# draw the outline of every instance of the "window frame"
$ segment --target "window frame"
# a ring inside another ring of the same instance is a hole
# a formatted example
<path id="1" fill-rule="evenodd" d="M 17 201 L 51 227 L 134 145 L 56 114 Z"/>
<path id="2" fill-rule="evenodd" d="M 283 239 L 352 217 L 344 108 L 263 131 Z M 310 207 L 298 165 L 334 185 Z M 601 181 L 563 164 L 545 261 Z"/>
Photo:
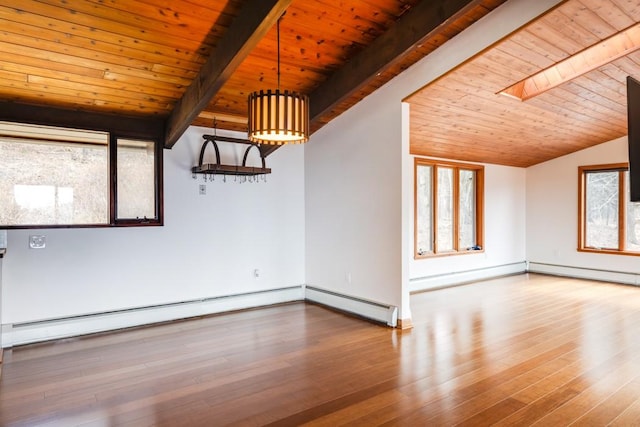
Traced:
<path id="1" fill-rule="evenodd" d="M 629 169 L 629 163 L 615 163 L 611 164 L 578 166 L 578 243 L 577 252 L 635 256 L 640 256 L 640 251 L 629 251 L 625 249 L 626 241 L 626 224 L 627 192 L 625 174 Z M 586 175 L 591 172 L 618 172 L 619 176 L 618 193 L 618 249 L 606 248 L 598 248 L 586 246 L 586 232 L 587 222 L 585 217 L 586 211 Z"/>
<path id="2" fill-rule="evenodd" d="M 414 157 L 414 164 L 414 260 L 448 256 L 481 253 L 485 252 L 484 241 L 484 165 L 438 160 L 418 157 Z M 453 243 L 454 249 L 450 251 L 439 252 L 437 238 L 437 195 L 438 185 L 437 180 L 439 167 L 453 169 L 454 182 L 453 187 Z M 460 207 L 460 170 L 470 170 L 475 172 L 475 236 L 476 246 L 481 249 L 459 249 L 460 231 L 459 217 Z M 433 251 L 422 254 L 418 252 L 418 166 L 431 166 L 432 198 L 431 208 L 432 230 L 431 234 Z"/>
<path id="3" fill-rule="evenodd" d="M 132 136 L 124 133 L 109 133 L 109 181 L 110 203 L 109 209 L 110 223 L 108 226 L 163 226 L 163 148 L 159 141 L 149 138 Z M 156 218 L 119 218 L 117 214 L 118 208 L 117 153 L 117 143 L 119 139 L 129 139 L 146 140 L 154 143 L 154 167 L 155 185 L 154 189 Z"/>
<path id="4" fill-rule="evenodd" d="M 96 224 L 36 224 L 6 225 L 0 224 L 0 229 L 37 229 L 94 228 L 143 226 L 164 226 L 163 154 L 164 146 L 164 125 L 162 121 L 115 116 L 95 113 L 79 113 L 61 109 L 14 104 L 12 109 L 0 114 L 0 121 L 10 122 L 29 125 L 40 125 L 52 127 L 104 132 L 108 134 L 108 165 L 107 169 L 109 193 L 108 222 Z M 117 218 L 117 139 L 132 139 L 145 140 L 154 143 L 155 199 L 156 218 Z M 31 115 L 39 115 L 38 121 L 30 119 Z"/>

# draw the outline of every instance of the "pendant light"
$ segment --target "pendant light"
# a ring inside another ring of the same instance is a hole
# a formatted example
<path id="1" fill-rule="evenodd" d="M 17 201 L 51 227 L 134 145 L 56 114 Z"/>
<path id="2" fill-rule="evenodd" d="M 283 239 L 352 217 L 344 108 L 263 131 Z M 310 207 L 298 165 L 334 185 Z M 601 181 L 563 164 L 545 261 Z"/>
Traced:
<path id="1" fill-rule="evenodd" d="M 248 139 L 253 142 L 263 144 L 280 145 L 290 143 L 303 143 L 309 140 L 309 101 L 307 95 L 287 90 L 280 91 L 280 21 L 282 17 L 277 20 L 277 68 L 278 86 L 276 90 L 261 90 L 250 94 L 248 98 Z"/>

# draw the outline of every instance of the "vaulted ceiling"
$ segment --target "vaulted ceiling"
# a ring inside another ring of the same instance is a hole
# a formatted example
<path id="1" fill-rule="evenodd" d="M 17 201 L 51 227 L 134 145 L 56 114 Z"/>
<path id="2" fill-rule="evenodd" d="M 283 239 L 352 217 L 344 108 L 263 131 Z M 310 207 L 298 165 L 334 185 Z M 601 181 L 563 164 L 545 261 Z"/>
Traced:
<path id="1" fill-rule="evenodd" d="M 275 88 L 277 84 L 277 49 L 275 24 L 281 15 L 281 88 L 310 94 L 312 130 L 316 130 L 437 47 L 501 4 L 505 0 L 447 0 L 431 1 L 405 0 L 279 0 L 46 0 L 28 1 L 0 0 L 0 100 L 83 111 L 162 119 L 165 123 L 167 147 L 171 147 L 189 124 L 213 126 L 214 119 L 218 128 L 246 131 L 247 97 L 252 91 Z"/>
<path id="2" fill-rule="evenodd" d="M 245 131 L 248 93 L 277 87 L 277 49 L 275 24 L 281 15 L 281 88 L 310 94 L 312 131 L 317 130 L 360 100 L 493 10 L 507 0 L 193 0 L 32 0 L 26 1 L 0 0 L 0 119 L 30 115 L 28 105 L 48 108 L 35 110 L 35 116 L 63 117 L 68 112 L 115 115 L 110 124 L 126 120 L 157 120 L 165 133 L 165 147 L 171 147 L 190 124 L 234 130 Z M 411 152 L 415 154 L 525 167 L 627 134 L 625 76 L 640 78 L 640 55 L 632 45 L 636 23 L 640 22 L 640 4 L 634 0 L 569 0 L 405 99 L 411 104 Z M 611 45 L 625 29 L 629 40 L 615 41 L 628 49 L 590 69 L 568 76 L 559 66 L 598 43 Z M 545 70 L 541 77 L 566 74 L 536 95 L 519 99 L 499 93 L 531 77 Z"/>
<path id="3" fill-rule="evenodd" d="M 626 135 L 627 121 L 626 76 L 640 78 L 640 28 L 640 3 L 636 0 L 568 0 L 408 98 L 411 108 L 411 152 L 415 154 L 526 167 Z M 505 89 L 533 76 L 527 83 L 533 89 L 519 98 L 502 94 Z"/>

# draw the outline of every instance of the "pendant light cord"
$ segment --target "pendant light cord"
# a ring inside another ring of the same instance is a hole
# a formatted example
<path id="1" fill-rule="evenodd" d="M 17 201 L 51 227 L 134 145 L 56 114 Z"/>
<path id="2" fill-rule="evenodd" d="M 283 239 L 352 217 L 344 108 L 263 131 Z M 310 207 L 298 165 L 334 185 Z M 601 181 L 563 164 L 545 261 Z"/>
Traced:
<path id="1" fill-rule="evenodd" d="M 278 91 L 280 88 L 280 21 L 282 18 L 282 16 L 278 19 L 277 24 L 277 85 Z"/>

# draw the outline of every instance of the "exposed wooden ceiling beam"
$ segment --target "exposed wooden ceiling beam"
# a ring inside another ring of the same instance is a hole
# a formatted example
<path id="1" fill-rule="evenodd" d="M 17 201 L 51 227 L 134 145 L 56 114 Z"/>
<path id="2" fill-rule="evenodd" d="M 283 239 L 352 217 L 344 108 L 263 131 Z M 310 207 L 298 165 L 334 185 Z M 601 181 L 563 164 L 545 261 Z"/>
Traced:
<path id="1" fill-rule="evenodd" d="M 375 77 L 401 59 L 406 54 L 410 52 L 423 42 L 429 36 L 438 31 L 441 25 L 460 16 L 481 2 L 480 0 L 450 0 L 428 1 L 424 0 L 413 7 L 396 22 L 394 26 L 384 33 L 341 68 L 333 74 L 310 95 L 310 117 L 311 121 L 319 120 L 321 116 Z"/>
<path id="2" fill-rule="evenodd" d="M 212 124 L 216 121 L 228 122 L 242 124 L 247 124 L 248 120 L 246 116 L 242 116 L 230 114 L 219 113 L 206 111 L 203 111 L 199 113 L 198 117 L 202 119 L 211 120 Z"/>
<path id="3" fill-rule="evenodd" d="M 4 121 L 71 128 L 112 132 L 128 137 L 158 140 L 162 139 L 164 128 L 164 120 L 157 118 L 134 117 L 85 111 L 80 111 L 55 107 L 22 104 L 0 100 L 0 121 Z"/>
<path id="4" fill-rule="evenodd" d="M 640 24 L 635 24 L 630 27 L 559 62 L 530 76 L 499 92 L 500 94 L 512 97 L 523 101 L 534 97 L 562 84 L 640 49 Z"/>
<path id="5" fill-rule="evenodd" d="M 267 32 L 277 21 L 293 0 L 248 0 L 240 13 L 235 19 L 213 53 L 202 67 L 196 77 L 176 105 L 166 122 L 165 141 L 165 148 L 171 148 L 199 114 L 207 105 L 215 94 L 231 76 L 236 69 Z"/>

